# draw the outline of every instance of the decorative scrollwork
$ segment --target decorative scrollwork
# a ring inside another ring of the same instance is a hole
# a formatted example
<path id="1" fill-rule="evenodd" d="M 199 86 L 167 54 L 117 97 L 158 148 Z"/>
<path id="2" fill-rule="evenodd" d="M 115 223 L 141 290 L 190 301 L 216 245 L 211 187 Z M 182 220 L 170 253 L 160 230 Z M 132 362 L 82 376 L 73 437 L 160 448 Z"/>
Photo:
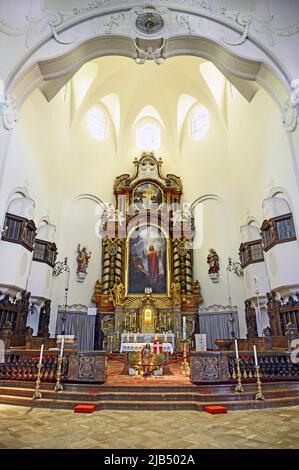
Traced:
<path id="1" fill-rule="evenodd" d="M 14 129 L 15 126 L 18 119 L 17 103 L 16 102 L 13 97 L 7 97 L 4 101 L 3 105 L 2 118 L 5 129 L 9 130 Z"/>
<path id="2" fill-rule="evenodd" d="M 117 26 L 118 27 L 122 24 L 125 18 L 125 15 L 122 13 L 118 14 L 115 14 L 110 16 L 108 20 L 104 23 L 105 28 L 104 32 L 107 34 L 111 34 L 112 30 Z"/>
<path id="3" fill-rule="evenodd" d="M 285 128 L 287 132 L 292 132 L 296 129 L 297 125 L 297 115 L 298 117 L 297 107 L 299 103 L 299 79 L 294 79 L 291 83 L 292 91 L 289 99 L 287 99 L 283 105 L 281 118 Z"/>

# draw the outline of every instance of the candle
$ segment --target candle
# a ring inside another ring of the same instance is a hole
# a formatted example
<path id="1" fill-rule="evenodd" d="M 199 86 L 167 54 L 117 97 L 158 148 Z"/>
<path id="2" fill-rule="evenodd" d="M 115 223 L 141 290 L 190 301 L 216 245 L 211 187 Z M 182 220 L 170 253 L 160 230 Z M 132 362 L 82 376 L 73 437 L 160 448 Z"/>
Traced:
<path id="1" fill-rule="evenodd" d="M 186 337 L 186 318 L 187 317 L 183 316 L 183 338 L 185 341 Z"/>
<path id="2" fill-rule="evenodd" d="M 61 344 L 60 357 L 61 359 L 63 356 L 64 344 L 64 340 L 65 340 L 63 336 Z"/>
<path id="3" fill-rule="evenodd" d="M 40 353 L 39 364 L 41 367 L 43 354 L 44 347 L 44 343 L 43 345 L 42 343 Z"/>
<path id="4" fill-rule="evenodd" d="M 70 271 L 66 271 L 65 282 L 65 290 L 68 290 L 69 288 L 69 287 Z"/>
<path id="5" fill-rule="evenodd" d="M 235 345 L 236 359 L 239 360 L 238 344 L 237 339 L 235 339 L 235 340 Z"/>
<path id="6" fill-rule="evenodd" d="M 253 345 L 254 356 L 255 360 L 255 365 L 258 366 L 258 360 L 257 356 L 256 345 Z"/>

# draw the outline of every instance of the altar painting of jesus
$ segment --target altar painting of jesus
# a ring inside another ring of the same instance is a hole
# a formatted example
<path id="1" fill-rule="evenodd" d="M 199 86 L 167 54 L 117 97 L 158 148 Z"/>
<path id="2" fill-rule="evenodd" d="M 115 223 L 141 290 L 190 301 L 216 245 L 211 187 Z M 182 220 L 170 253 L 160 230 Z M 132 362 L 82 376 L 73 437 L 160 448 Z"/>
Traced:
<path id="1" fill-rule="evenodd" d="M 138 227 L 131 235 L 129 243 L 129 252 L 128 287 L 129 293 L 144 293 L 145 288 L 151 288 L 153 293 L 167 293 L 167 287 L 166 250 L 167 244 L 163 233 L 159 228 L 155 227 L 146 226 L 144 227 Z"/>

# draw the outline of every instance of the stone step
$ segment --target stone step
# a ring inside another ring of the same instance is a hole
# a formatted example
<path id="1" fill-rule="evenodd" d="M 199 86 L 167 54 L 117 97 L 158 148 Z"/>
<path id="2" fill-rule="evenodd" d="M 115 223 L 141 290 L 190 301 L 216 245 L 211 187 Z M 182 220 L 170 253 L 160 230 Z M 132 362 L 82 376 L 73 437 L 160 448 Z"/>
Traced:
<path id="1" fill-rule="evenodd" d="M 95 404 L 97 410 L 166 410 L 186 410 L 203 411 L 204 406 L 213 405 L 219 405 L 226 406 L 229 410 L 250 409 L 254 409 L 289 406 L 299 405 L 299 397 L 287 397 L 283 398 L 275 398 L 263 401 L 253 400 L 255 399 L 239 401 L 220 401 L 222 400 L 204 402 L 192 401 L 119 401 L 115 400 L 99 401 L 80 400 L 80 404 Z M 57 409 L 72 409 L 78 403 L 71 400 L 62 400 L 58 398 L 56 400 L 44 398 L 36 400 L 28 397 L 0 395 L 0 403 L 13 405 L 41 407 Z"/>
<path id="2" fill-rule="evenodd" d="M 64 391 L 71 392 L 91 393 L 126 392 L 133 393 L 137 392 L 148 393 L 166 393 L 170 392 L 177 393 L 193 393 L 224 394 L 231 393 L 235 385 L 235 383 L 216 385 L 199 385 L 192 384 L 188 385 L 165 385 L 155 384 L 155 379 L 153 378 L 150 385 L 137 384 L 135 385 L 124 385 L 118 384 L 114 385 L 100 384 L 85 384 L 79 383 L 75 384 L 63 383 Z M 294 390 L 299 388 L 299 381 L 281 381 L 279 382 L 263 382 L 263 390 Z M 35 381 L 5 380 L 0 380 L 0 387 L 30 389 L 34 389 L 35 385 Z M 256 387 L 256 382 L 252 382 L 243 384 L 245 392 L 255 391 Z M 43 390 L 54 390 L 55 383 L 42 382 L 41 386 Z"/>
<path id="3" fill-rule="evenodd" d="M 41 388 L 41 392 L 46 399 L 56 399 L 77 401 L 83 400 L 94 401 L 148 401 L 194 401 L 207 402 L 211 400 L 231 401 L 235 400 L 239 401 L 243 401 L 247 399 L 251 399 L 255 396 L 256 388 L 247 390 L 245 385 L 243 393 L 239 394 L 235 393 L 232 386 L 226 393 L 222 392 L 218 393 L 211 392 L 202 393 L 198 391 L 187 392 L 181 391 L 153 392 L 141 391 L 128 392 L 120 390 L 109 391 L 101 390 L 92 392 L 90 391 L 72 391 L 64 390 L 58 394 L 53 390 Z M 263 389 L 266 399 L 277 398 L 282 398 L 291 396 L 295 397 L 299 396 L 299 387 L 292 389 L 283 388 L 285 389 L 267 388 Z M 27 397 L 31 398 L 34 392 L 34 388 L 12 387 L 6 387 L 0 386 L 0 395 Z"/>

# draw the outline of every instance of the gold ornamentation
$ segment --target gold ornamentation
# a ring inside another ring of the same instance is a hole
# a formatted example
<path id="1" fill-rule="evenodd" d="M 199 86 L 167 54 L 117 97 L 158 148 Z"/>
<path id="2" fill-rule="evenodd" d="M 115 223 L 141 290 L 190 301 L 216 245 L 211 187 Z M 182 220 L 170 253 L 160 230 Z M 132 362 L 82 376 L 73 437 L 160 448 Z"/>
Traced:
<path id="1" fill-rule="evenodd" d="M 58 361 L 57 376 L 57 380 L 54 389 L 55 392 L 61 392 L 63 391 L 63 387 L 61 383 L 62 373 L 62 365 L 63 359 L 59 354 Z"/>
<path id="2" fill-rule="evenodd" d="M 237 359 L 237 385 L 235 387 L 235 391 L 236 393 L 240 393 L 244 391 L 244 389 L 242 385 L 241 378 L 242 378 L 241 374 L 240 365 L 240 359 Z"/>
<path id="3" fill-rule="evenodd" d="M 181 305 L 182 301 L 181 294 L 181 286 L 179 282 L 173 282 L 171 285 L 171 296 L 173 305 Z"/>
<path id="4" fill-rule="evenodd" d="M 260 367 L 257 365 L 255 365 L 256 372 L 257 384 L 257 391 L 255 397 L 256 400 L 265 400 L 265 398 L 262 392 L 262 386 L 261 388 L 262 383 L 260 379 L 260 376 L 259 371 Z"/>
<path id="5" fill-rule="evenodd" d="M 181 241 L 178 245 L 177 248 L 178 254 L 181 256 L 186 256 L 187 252 L 187 248 L 186 247 L 185 241 Z"/>
<path id="6" fill-rule="evenodd" d="M 102 293 L 102 282 L 99 280 L 97 280 L 95 286 L 95 290 L 94 294 L 92 298 L 92 302 L 97 305 L 101 302 L 100 301 Z"/>
<path id="7" fill-rule="evenodd" d="M 107 251 L 110 256 L 115 256 L 117 252 L 118 248 L 117 243 L 115 242 L 110 242 L 108 246 Z"/>
<path id="8" fill-rule="evenodd" d="M 42 397 L 42 395 L 40 391 L 41 377 L 41 372 L 42 364 L 38 364 L 37 367 L 38 371 L 37 375 L 36 386 L 35 391 L 32 398 L 35 399 L 41 399 Z"/>
<path id="9" fill-rule="evenodd" d="M 125 291 L 124 284 L 120 281 L 118 280 L 110 291 L 114 307 L 115 306 L 122 306 L 124 305 L 125 295 Z"/>

